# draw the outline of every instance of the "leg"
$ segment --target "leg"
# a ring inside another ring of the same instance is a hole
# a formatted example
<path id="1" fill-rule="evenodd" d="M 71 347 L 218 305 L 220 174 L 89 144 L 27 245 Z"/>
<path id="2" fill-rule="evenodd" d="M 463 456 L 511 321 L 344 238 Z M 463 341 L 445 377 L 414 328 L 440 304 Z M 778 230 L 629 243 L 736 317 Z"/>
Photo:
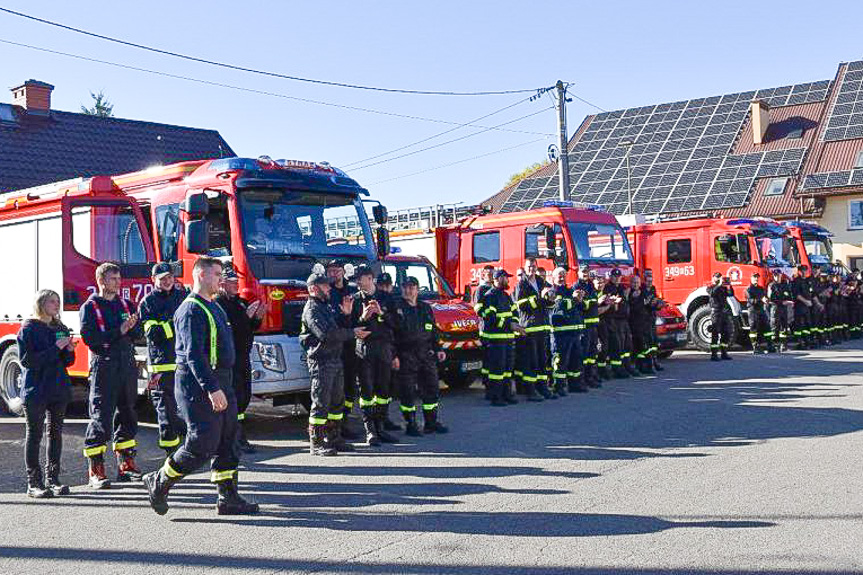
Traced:
<path id="1" fill-rule="evenodd" d="M 134 461 L 137 429 L 138 424 L 135 406 L 137 399 L 137 372 L 134 359 L 130 357 L 120 363 L 118 371 L 120 375 L 120 379 L 112 384 L 118 387 L 116 410 L 114 416 L 114 448 L 118 465 L 117 481 L 122 482 L 141 480 L 142 474 Z"/>
<path id="2" fill-rule="evenodd" d="M 437 366 L 437 359 L 431 352 L 420 365 L 419 376 L 418 380 L 424 418 L 424 427 L 423 431 L 426 433 L 448 433 L 448 428 L 440 422 L 439 415 L 439 401 L 440 389 L 439 376 Z"/>
<path id="3" fill-rule="evenodd" d="M 503 392 L 504 401 L 508 404 L 515 404 L 519 402 L 514 396 L 512 389 L 512 379 L 515 363 L 515 349 L 514 342 L 510 341 L 510 342 L 505 343 L 504 352 L 505 364 Z"/>
<path id="4" fill-rule="evenodd" d="M 378 434 L 383 442 L 396 443 L 398 438 L 386 432 L 391 431 L 401 431 L 401 426 L 389 420 L 389 410 L 393 393 L 392 385 L 393 371 L 392 367 L 393 355 L 390 346 L 384 346 L 377 351 L 375 365 L 375 391 L 377 407 Z"/>
<path id="5" fill-rule="evenodd" d="M 401 357 L 403 362 L 396 374 L 395 378 L 399 392 L 400 409 L 403 417 L 406 423 L 406 435 L 415 436 L 421 435 L 417 423 L 417 392 L 419 363 L 420 359 L 417 353 L 407 353 Z"/>
<path id="6" fill-rule="evenodd" d="M 366 434 L 366 440 L 369 445 L 375 446 L 381 443 L 375 423 L 375 414 L 376 406 L 374 377 L 375 377 L 373 360 L 366 351 L 366 357 L 358 358 L 357 363 L 358 373 L 360 388 L 360 403 L 363 424 Z"/>
<path id="7" fill-rule="evenodd" d="M 46 404 L 28 401 L 23 404 L 26 425 L 25 440 L 25 464 L 27 476 L 27 496 L 34 498 L 44 498 L 53 496 L 51 491 L 45 487 L 39 460 L 39 454 L 44 428 L 46 409 Z"/>
<path id="8" fill-rule="evenodd" d="M 567 366 L 567 377 L 568 391 L 576 393 L 589 391 L 583 380 L 583 362 L 582 331 L 576 331 L 570 336 L 571 342 L 570 346 L 569 360 Z"/>
<path id="9" fill-rule="evenodd" d="M 722 328 L 722 312 L 711 311 L 711 339 L 710 343 L 711 359 L 713 361 L 719 361 L 720 340 L 720 336 Z"/>
<path id="10" fill-rule="evenodd" d="M 720 334 L 721 338 L 720 345 L 721 359 L 726 360 L 730 360 L 731 358 L 728 352 L 731 342 L 732 331 L 731 326 L 732 319 L 729 313 L 725 312 L 720 315 L 722 321 Z"/>
<path id="11" fill-rule="evenodd" d="M 88 458 L 88 481 L 91 488 L 96 489 L 104 489 L 109 487 L 110 483 L 107 479 L 104 467 L 104 454 L 107 449 L 107 441 L 113 427 L 112 420 L 116 406 L 118 389 L 115 383 L 119 374 L 113 364 L 97 359 L 90 364 L 90 386 L 88 403 L 90 419 L 85 435 L 83 454 Z"/>
<path id="12" fill-rule="evenodd" d="M 174 371 L 160 373 L 156 388 L 151 391 L 151 400 L 155 409 L 159 432 L 159 447 L 165 450 L 168 455 L 178 447 L 180 442 L 179 431 L 183 428 L 177 410 L 176 401 L 174 397 Z"/>
<path id="13" fill-rule="evenodd" d="M 217 485 L 218 496 L 217 505 L 217 514 L 222 515 L 249 515 L 257 513 L 259 509 L 258 504 L 248 502 L 238 494 L 238 482 L 239 446 L 237 440 L 237 436 L 239 432 L 238 407 L 232 386 L 223 382 L 221 387 L 225 391 L 228 401 L 228 408 L 219 415 L 222 420 L 218 446 L 211 463 L 212 474 L 211 481 Z M 231 371 L 226 371 L 224 377 L 231 377 Z"/>
<path id="14" fill-rule="evenodd" d="M 59 479 L 61 466 L 62 446 L 62 431 L 67 404 L 63 402 L 49 404 L 46 414 L 47 418 L 48 440 L 46 451 L 46 485 L 52 492 L 54 496 L 65 495 L 69 493 L 69 488 L 61 483 Z"/>
<path id="15" fill-rule="evenodd" d="M 491 404 L 494 406 L 502 406 L 507 405 L 504 399 L 503 387 L 506 381 L 506 343 L 494 341 L 485 341 L 487 362 L 489 373 L 488 375 Z"/>
<path id="16" fill-rule="evenodd" d="M 332 382 L 328 380 L 326 365 L 312 359 L 307 360 L 310 376 L 310 392 L 311 404 L 308 423 L 308 429 L 310 444 L 310 451 L 311 455 L 328 456 L 336 455 L 336 451 L 329 446 L 324 446 L 325 428 L 328 422 L 328 412 L 330 400 Z"/>
<path id="17" fill-rule="evenodd" d="M 250 349 L 248 353 L 238 355 L 236 364 L 233 371 L 233 388 L 237 399 L 238 419 L 239 423 L 238 430 L 238 438 L 240 450 L 245 453 L 255 453 L 256 449 L 250 444 L 246 436 L 245 430 L 246 420 L 246 412 L 251 400 L 251 366 L 249 358 Z"/>
<path id="18" fill-rule="evenodd" d="M 535 335 L 536 355 L 536 388 L 540 396 L 547 399 L 550 394 L 548 389 L 549 381 L 549 376 L 548 367 L 550 363 L 549 354 L 549 331 L 544 331 Z"/>

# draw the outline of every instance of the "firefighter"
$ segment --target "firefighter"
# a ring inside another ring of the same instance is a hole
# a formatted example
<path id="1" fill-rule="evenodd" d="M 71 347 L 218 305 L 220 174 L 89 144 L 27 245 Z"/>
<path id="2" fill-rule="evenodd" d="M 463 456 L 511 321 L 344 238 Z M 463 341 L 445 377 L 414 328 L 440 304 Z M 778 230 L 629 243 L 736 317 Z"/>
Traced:
<path id="1" fill-rule="evenodd" d="M 479 308 L 478 303 L 489 289 L 493 288 L 494 282 L 493 278 L 494 270 L 494 266 L 490 265 L 484 265 L 481 271 L 481 280 L 476 289 L 471 295 L 471 305 L 478 314 Z M 482 382 L 486 390 L 485 396 L 487 400 L 491 399 L 489 390 L 488 369 L 484 363 L 481 369 Z"/>
<path id="2" fill-rule="evenodd" d="M 559 397 L 567 396 L 568 392 L 579 393 L 589 391 L 582 378 L 583 359 L 582 352 L 582 338 L 585 327 L 583 315 L 585 291 L 577 289 L 573 290 L 566 286 L 566 268 L 558 267 L 552 273 L 553 286 L 547 290 L 547 297 L 552 303 L 550 314 L 553 388 Z"/>
<path id="3" fill-rule="evenodd" d="M 728 297 L 734 297 L 733 290 L 728 277 L 723 277 L 720 272 L 715 272 L 712 277 L 713 281 L 707 288 L 711 313 L 711 341 L 710 345 L 712 361 L 732 359 L 728 353 L 732 331 L 732 321 L 731 312 L 728 301 Z"/>
<path id="4" fill-rule="evenodd" d="M 589 269 L 587 265 L 580 265 L 578 273 L 579 280 L 573 288 L 585 293 L 582 302 L 585 327 L 583 332 L 581 346 L 583 357 L 584 382 L 588 387 L 597 388 L 601 387 L 601 380 L 598 365 L 598 329 L 600 321 L 598 306 L 598 294 L 593 282 L 594 274 Z"/>
<path id="5" fill-rule="evenodd" d="M 766 290 L 759 285 L 760 277 L 760 273 L 754 272 L 750 279 L 750 283 L 745 292 L 749 322 L 749 337 L 752 348 L 752 352 L 756 355 L 762 351 L 758 346 L 766 343 L 767 351 L 771 353 L 775 351 L 773 343 L 768 337 L 769 325 L 767 314 L 764 306 L 769 303 Z"/>
<path id="6" fill-rule="evenodd" d="M 305 353 L 310 376 L 311 407 L 309 413 L 309 425 L 310 451 L 311 455 L 326 456 L 336 455 L 338 451 L 351 451 L 352 447 L 343 441 L 341 431 L 344 421 L 344 387 L 341 355 L 346 341 L 367 337 L 370 332 L 362 328 L 350 328 L 350 317 L 353 307 L 353 298 L 347 294 L 337 308 L 331 305 L 330 279 L 325 275 L 313 273 L 307 280 L 307 288 L 309 295 L 302 313 L 302 327 L 300 341 Z"/>
<path id="7" fill-rule="evenodd" d="M 350 427 L 349 420 L 358 396 L 356 342 L 353 337 L 343 343 L 342 359 L 345 403 L 345 419 L 341 428 L 342 438 L 348 440 L 355 440 L 360 439 L 360 435 Z M 346 278 L 345 263 L 341 260 L 334 259 L 327 263 L 325 270 L 331 282 L 330 298 L 333 309 L 338 309 L 346 297 L 351 297 L 357 291 L 356 287 L 350 284 Z"/>
<path id="8" fill-rule="evenodd" d="M 89 462 L 88 470 L 89 486 L 94 489 L 105 489 L 111 485 L 105 474 L 104 459 L 108 438 L 113 434 L 113 447 L 118 463 L 117 482 L 127 482 L 141 479 L 141 472 L 134 461 L 138 423 L 135 405 L 137 397 L 137 371 L 134 354 L 134 342 L 144 335 L 132 303 L 120 296 L 121 274 L 119 266 L 111 263 L 103 263 L 95 271 L 98 294 L 92 294 L 80 309 L 81 337 L 91 352 L 89 404 L 90 419 L 85 436 L 83 451 Z"/>
<path id="9" fill-rule="evenodd" d="M 613 307 L 612 299 L 605 292 L 606 282 L 605 278 L 597 275 L 594 279 L 594 286 L 597 296 L 597 312 L 599 319 L 597 326 L 597 369 L 601 379 L 605 380 L 609 380 L 613 379 L 613 375 L 611 361 L 609 354 L 610 342 L 610 330 L 611 318 L 609 313 Z"/>
<path id="10" fill-rule="evenodd" d="M 833 318 L 832 325 L 834 332 L 834 341 L 841 342 L 847 340 L 847 326 L 845 322 L 847 315 L 847 298 L 841 276 L 838 273 L 831 275 L 833 299 L 829 308 L 829 315 Z"/>
<path id="11" fill-rule="evenodd" d="M 415 277 L 409 275 L 402 284 L 402 296 L 395 306 L 397 319 L 396 330 L 396 352 L 400 367 L 396 376 L 399 392 L 400 409 L 406 422 L 406 435 L 421 436 L 417 423 L 417 413 L 416 400 L 419 395 L 423 413 L 423 433 L 448 433 L 448 428 L 439 421 L 439 381 L 437 365 L 446 359 L 446 353 L 439 348 L 439 336 L 431 305 L 418 299 L 419 283 Z"/>
<path id="12" fill-rule="evenodd" d="M 392 371 L 398 368 L 398 359 L 393 356 L 393 340 L 394 316 L 389 295 L 375 288 L 374 272 L 367 266 L 360 266 L 355 275 L 360 290 L 353 295 L 352 327 L 365 327 L 371 334 L 363 339 L 357 339 L 355 349 L 358 360 L 358 374 L 360 385 L 360 403 L 367 443 L 372 446 L 379 446 L 381 442 L 394 443 L 399 440 L 384 428 L 390 402 L 392 398 Z"/>
<path id="13" fill-rule="evenodd" d="M 165 450 L 168 456 L 177 449 L 181 442 L 181 436 L 185 435 L 185 426 L 179 415 L 174 392 L 174 384 L 176 365 L 173 317 L 176 310 L 188 294 L 188 290 L 176 284 L 172 269 L 169 263 L 161 262 L 153 266 L 152 275 L 154 290 L 139 303 L 139 314 L 147 342 L 150 397 L 155 410 L 159 431 L 159 447 Z"/>
<path id="14" fill-rule="evenodd" d="M 830 345 L 833 335 L 831 328 L 832 317 L 830 313 L 832 290 L 830 278 L 818 267 L 812 269 L 812 275 L 809 281 L 813 295 L 812 301 L 813 305 L 810 311 L 810 327 L 811 339 L 813 347 L 818 347 L 824 345 Z"/>
<path id="15" fill-rule="evenodd" d="M 609 278 L 603 290 L 611 307 L 607 313 L 609 321 L 608 328 L 608 336 L 609 344 L 608 357 L 615 377 L 624 378 L 640 375 L 631 365 L 629 360 L 631 356 L 632 342 L 631 333 L 629 329 L 629 292 L 621 283 L 622 272 L 616 268 L 609 272 Z"/>
<path id="16" fill-rule="evenodd" d="M 194 283 L 192 292 L 180 306 L 174 315 L 177 366 L 175 383 L 177 400 L 187 427 L 187 434 L 183 445 L 168 458 L 160 469 L 144 476 L 150 504 L 156 513 L 163 515 L 168 511 L 168 494 L 173 485 L 211 459 L 211 480 L 218 488 L 217 511 L 218 515 L 246 515 L 258 513 L 258 505 L 244 500 L 237 491 L 239 454 L 236 438 L 238 425 L 236 397 L 232 380 L 235 357 L 234 340 L 225 310 L 215 302 L 220 287 L 223 265 L 219 259 L 205 256 L 197 258 L 192 271 Z"/>
<path id="17" fill-rule="evenodd" d="M 770 305 L 770 326 L 772 333 L 772 342 L 777 352 L 787 351 L 787 342 L 789 334 L 789 311 L 793 314 L 794 303 L 786 276 L 778 268 L 772 271 L 772 281 L 768 286 L 767 294 Z"/>
<path id="18" fill-rule="evenodd" d="M 852 274 L 846 278 L 848 317 L 847 322 L 849 326 L 848 331 L 850 339 L 857 339 L 860 337 L 861 309 L 861 303 L 859 285 L 856 276 Z"/>
<path id="19" fill-rule="evenodd" d="M 806 276 L 808 267 L 804 265 L 798 265 L 795 269 L 793 278 L 791 284 L 791 289 L 794 300 L 794 318 L 793 333 L 799 349 L 806 349 L 810 343 L 812 337 L 811 326 L 811 322 L 814 294 L 812 290 L 811 285 Z"/>
<path id="20" fill-rule="evenodd" d="M 220 291 L 215 301 L 223 308 L 231 325 L 234 341 L 234 347 L 236 355 L 232 380 L 237 402 L 237 417 L 239 423 L 237 433 L 238 442 L 241 450 L 246 453 L 254 453 L 255 449 L 249 442 L 245 434 L 246 412 L 251 400 L 251 365 L 250 358 L 255 331 L 260 327 L 267 307 L 260 301 L 249 302 L 239 296 L 239 279 L 233 267 L 227 264 L 223 269 Z"/>
<path id="21" fill-rule="evenodd" d="M 658 312 L 666 304 L 660 297 L 659 299 L 653 280 L 653 271 L 649 268 L 644 270 L 644 283 L 645 301 L 648 307 L 649 335 L 649 346 L 648 362 L 656 372 L 663 371 L 664 369 L 659 360 L 659 346 L 656 321 Z"/>
<path id="22" fill-rule="evenodd" d="M 630 304 L 629 326 L 632 336 L 632 352 L 635 358 L 635 367 L 641 374 L 654 374 L 652 361 L 649 357 L 650 351 L 650 328 L 648 324 L 650 316 L 646 299 L 646 293 L 641 284 L 641 277 L 635 274 L 631 277 L 629 298 Z"/>
<path id="23" fill-rule="evenodd" d="M 542 293 L 548 286 L 537 274 L 537 266 L 535 258 L 527 258 L 524 265 L 527 274 L 516 284 L 513 296 L 518 311 L 519 323 L 525 332 L 524 336 L 516 338 L 516 361 L 515 376 L 521 380 L 527 401 L 536 402 L 542 401 L 550 393 L 542 383 L 546 383 L 545 368 L 548 361 L 545 342 L 549 328 L 547 302 Z"/>
<path id="24" fill-rule="evenodd" d="M 511 275 L 503 269 L 494 271 L 494 286 L 485 293 L 478 303 L 478 314 L 483 322 L 480 334 L 485 351 L 484 364 L 488 366 L 489 393 L 492 406 L 502 406 L 518 403 L 513 394 L 511 386 L 514 367 L 514 340 L 517 335 L 526 335 L 514 316 L 517 309 L 507 292 Z"/>

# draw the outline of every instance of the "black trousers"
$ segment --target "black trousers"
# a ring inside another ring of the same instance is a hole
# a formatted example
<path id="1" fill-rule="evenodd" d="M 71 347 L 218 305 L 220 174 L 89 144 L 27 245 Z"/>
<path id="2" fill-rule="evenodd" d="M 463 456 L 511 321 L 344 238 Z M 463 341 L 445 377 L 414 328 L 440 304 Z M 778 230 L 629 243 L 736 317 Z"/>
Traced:
<path id="1" fill-rule="evenodd" d="M 67 404 L 66 402 L 48 402 L 26 401 L 23 405 L 26 426 L 25 443 L 25 466 L 29 475 L 36 474 L 40 469 L 39 451 L 45 428 L 47 425 L 48 435 L 46 450 L 47 467 L 59 466 L 62 452 L 62 430 Z"/>
<path id="2" fill-rule="evenodd" d="M 175 373 L 171 371 L 161 373 L 155 389 L 150 392 L 151 401 L 155 409 L 159 433 L 159 447 L 165 449 L 171 449 L 179 445 L 179 437 L 185 434 L 185 424 L 180 416 L 176 400 L 174 387 Z"/>
<path id="3" fill-rule="evenodd" d="M 232 376 L 234 392 L 236 397 L 238 413 L 238 419 L 242 421 L 245 417 L 245 413 L 250 403 L 252 395 L 251 390 L 251 371 L 250 354 L 251 350 L 238 350 L 236 358 L 237 362 L 234 367 Z"/>
<path id="4" fill-rule="evenodd" d="M 765 340 L 770 329 L 770 323 L 767 315 L 763 308 L 748 308 L 749 322 L 750 325 L 749 336 L 750 341 L 753 345 L 759 341 L 763 341 Z"/>
<path id="5" fill-rule="evenodd" d="M 439 399 L 439 378 L 437 366 L 437 359 L 433 350 L 417 348 L 400 355 L 401 364 L 396 377 L 398 386 L 400 406 L 402 413 L 407 414 L 416 412 L 416 404 L 418 397 L 421 402 L 423 410 L 427 411 L 437 407 Z"/>
<path id="6" fill-rule="evenodd" d="M 717 351 L 721 349 L 726 350 L 729 348 L 732 331 L 731 322 L 732 320 L 730 314 L 724 310 L 711 310 L 711 342 L 710 347 L 712 351 Z"/>
<path id="7" fill-rule="evenodd" d="M 608 330 L 609 320 L 602 320 L 596 325 L 597 343 L 597 366 L 600 368 L 604 368 L 608 366 L 610 361 L 609 354 L 609 328 Z"/>
<path id="8" fill-rule="evenodd" d="M 357 371 L 358 360 L 355 349 L 355 341 L 353 339 L 346 343 L 343 349 L 342 356 L 344 392 L 346 412 L 349 414 L 359 396 L 358 383 L 358 369 Z"/>
<path id="9" fill-rule="evenodd" d="M 235 479 L 239 458 L 238 445 L 236 439 L 238 428 L 236 399 L 232 382 L 232 369 L 221 369 L 214 372 L 221 390 L 225 393 L 227 400 L 227 409 L 218 413 L 213 410 L 209 397 L 191 373 L 180 364 L 176 373 L 176 398 L 182 417 L 186 423 L 187 433 L 184 444 L 170 457 L 167 463 L 172 471 L 179 475 L 186 475 L 200 469 L 209 459 L 212 472 L 211 481 L 218 482 Z"/>
<path id="10" fill-rule="evenodd" d="M 795 338 L 800 339 L 805 339 L 811 336 L 812 333 L 811 328 L 811 308 L 800 302 L 795 302 L 795 311 L 793 331 Z"/>
<path id="11" fill-rule="evenodd" d="M 548 332 L 544 330 L 529 333 L 516 339 L 516 357 L 515 372 L 525 384 L 535 384 L 546 378 L 540 377 L 545 374 L 548 362 L 547 349 Z"/>
<path id="12" fill-rule="evenodd" d="M 330 359 L 319 361 L 310 358 L 307 362 L 311 378 L 310 383 L 311 408 L 309 415 L 309 423 L 313 425 L 322 425 L 331 420 L 341 420 L 344 416 L 344 391 L 342 362 L 340 358 Z"/>
<path id="13" fill-rule="evenodd" d="M 392 349 L 389 344 L 374 344 L 364 347 L 362 358 L 358 356 L 358 374 L 360 386 L 360 405 L 364 408 L 370 408 L 375 405 L 388 405 L 392 398 L 392 362 L 393 358 Z"/>
<path id="14" fill-rule="evenodd" d="M 88 457 L 100 455 L 106 451 L 108 438 L 113 435 L 114 449 L 119 450 L 133 448 L 137 445 L 135 440 L 138 424 L 135 403 L 137 399 L 137 370 L 132 355 L 118 354 L 107 357 L 96 356 L 90 363 L 90 373 L 89 408 L 90 420 L 85 434 L 84 453 Z"/>
<path id="15" fill-rule="evenodd" d="M 788 317 L 788 312 L 786 306 L 782 305 L 770 305 L 769 316 L 770 328 L 772 332 L 772 338 L 775 343 L 784 343 L 787 339 L 789 326 Z"/>

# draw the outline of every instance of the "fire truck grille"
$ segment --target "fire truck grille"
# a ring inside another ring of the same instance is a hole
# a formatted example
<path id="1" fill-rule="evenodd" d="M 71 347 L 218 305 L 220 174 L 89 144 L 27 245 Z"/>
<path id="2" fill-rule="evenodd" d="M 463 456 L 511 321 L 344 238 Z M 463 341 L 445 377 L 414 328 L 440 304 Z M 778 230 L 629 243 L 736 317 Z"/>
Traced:
<path id="1" fill-rule="evenodd" d="M 285 333 L 290 336 L 299 336 L 301 329 L 301 319 L 305 301 L 302 300 L 298 301 L 284 301 L 282 310 L 283 322 L 282 326 Z"/>

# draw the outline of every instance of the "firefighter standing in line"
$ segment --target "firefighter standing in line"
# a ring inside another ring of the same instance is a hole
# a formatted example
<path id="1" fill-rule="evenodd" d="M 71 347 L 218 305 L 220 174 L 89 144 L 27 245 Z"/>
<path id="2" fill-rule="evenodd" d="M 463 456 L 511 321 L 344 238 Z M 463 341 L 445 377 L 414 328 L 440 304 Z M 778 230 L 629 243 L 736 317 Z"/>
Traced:
<path id="1" fill-rule="evenodd" d="M 767 296 L 770 303 L 770 326 L 772 333 L 772 343 L 777 352 L 787 351 L 787 344 L 789 328 L 789 310 L 793 311 L 794 304 L 790 289 L 785 277 L 779 269 L 772 271 L 772 281 L 768 286 Z"/>
<path id="2" fill-rule="evenodd" d="M 427 434 L 434 433 L 446 433 L 449 429 L 439 421 L 439 379 L 437 365 L 446 359 L 446 353 L 440 349 L 438 333 L 432 309 L 429 304 L 418 299 L 419 283 L 415 277 L 408 276 L 402 284 L 402 298 L 394 304 L 397 318 L 396 331 L 396 353 L 399 360 L 400 369 L 396 373 L 401 411 L 406 422 L 406 435 L 421 436 L 417 423 L 417 413 L 416 400 L 418 395 L 421 402 L 424 424 L 423 432 Z"/>
<path id="3" fill-rule="evenodd" d="M 589 391 L 583 382 L 582 375 L 583 362 L 581 344 L 584 329 L 583 304 L 584 292 L 580 290 L 572 290 L 566 286 L 566 268 L 558 267 L 552 273 L 553 286 L 547 292 L 547 297 L 553 302 L 550 314 L 551 325 L 552 367 L 553 388 L 559 397 L 567 396 L 568 392 L 576 393 Z"/>
<path id="4" fill-rule="evenodd" d="M 767 343 L 767 351 L 771 353 L 775 351 L 772 341 L 768 339 L 769 324 L 765 306 L 769 301 L 766 291 L 758 283 L 760 279 L 760 273 L 754 272 L 750 279 L 750 283 L 745 292 L 749 321 L 749 337 L 752 347 L 752 352 L 757 355 L 759 352 L 759 344 Z"/>
<path id="5" fill-rule="evenodd" d="M 600 276 L 596 276 L 593 281 L 597 296 L 597 312 L 599 319 L 597 326 L 597 370 L 601 379 L 605 380 L 609 380 L 613 379 L 611 360 L 609 355 L 610 341 L 609 335 L 611 319 L 609 313 L 613 307 L 610 297 L 604 292 L 606 284 L 605 278 Z"/>
<path id="6" fill-rule="evenodd" d="M 821 269 L 816 267 L 812 272 L 809 282 L 813 296 L 812 300 L 813 306 L 810 310 L 810 326 L 811 342 L 814 348 L 824 345 L 829 345 L 832 338 L 830 310 L 830 305 L 832 290 L 830 279 Z"/>
<path id="7" fill-rule="evenodd" d="M 812 336 L 811 327 L 811 322 L 814 294 L 811 284 L 806 276 L 808 268 L 804 265 L 798 265 L 795 269 L 795 274 L 791 284 L 791 289 L 795 304 L 794 309 L 794 320 L 793 333 L 798 345 L 798 349 L 806 349 L 810 342 Z"/>
<path id="8" fill-rule="evenodd" d="M 650 349 L 650 327 L 648 323 L 650 316 L 646 299 L 646 294 L 641 285 L 641 276 L 633 275 L 630 281 L 630 316 L 629 320 L 632 337 L 632 351 L 636 360 L 635 368 L 641 373 L 654 374 L 652 361 L 649 357 Z"/>
<path id="9" fill-rule="evenodd" d="M 91 353 L 90 361 L 89 422 L 85 436 L 83 453 L 89 460 L 89 486 L 94 489 L 104 489 L 110 486 L 105 473 L 104 460 L 108 438 L 113 434 L 113 445 L 118 465 L 117 481 L 126 482 L 141 479 L 141 473 L 134 460 L 136 443 L 137 419 L 135 404 L 137 397 L 137 371 L 134 354 L 134 341 L 142 337 L 143 333 L 132 303 L 120 297 L 121 275 L 119 266 L 111 263 L 103 263 L 95 271 L 99 293 L 91 295 L 80 309 L 81 336 Z"/>
<path id="10" fill-rule="evenodd" d="M 658 372 L 664 370 L 659 360 L 659 344 L 657 334 L 657 329 L 656 320 L 658 312 L 665 304 L 663 300 L 659 298 L 653 280 L 653 271 L 649 268 L 644 270 L 644 283 L 645 301 L 648 307 L 650 348 L 649 347 L 648 359 L 653 369 Z"/>
<path id="11" fill-rule="evenodd" d="M 187 426 L 187 434 L 183 445 L 168 458 L 160 469 L 144 476 L 150 504 L 156 513 L 163 515 L 168 511 L 168 494 L 173 485 L 211 459 L 211 480 L 218 488 L 217 511 L 218 515 L 250 515 L 258 512 L 258 505 L 244 500 L 237 491 L 239 454 L 236 440 L 238 424 L 236 399 L 232 380 L 235 357 L 234 341 L 227 315 L 215 301 L 220 286 L 223 263 L 217 258 L 201 257 L 196 260 L 192 271 L 194 282 L 192 292 L 180 306 L 174 316 L 177 365 L 175 387 L 179 407 Z"/>
<path id="12" fill-rule="evenodd" d="M 582 302 L 585 327 L 582 337 L 583 369 L 584 382 L 588 387 L 599 388 L 601 384 L 597 362 L 598 352 L 598 329 L 600 321 L 598 309 L 598 295 L 592 280 L 594 274 L 590 272 L 587 265 L 580 265 L 578 274 L 579 280 L 573 287 L 585 294 Z"/>
<path id="13" fill-rule="evenodd" d="M 375 447 L 383 442 L 394 443 L 399 442 L 396 437 L 388 433 L 384 426 L 392 396 L 392 371 L 398 368 L 398 362 L 393 353 L 393 337 L 394 318 L 390 296 L 384 292 L 376 290 L 374 274 L 369 266 L 359 266 L 356 275 L 359 291 L 353 296 L 352 326 L 365 328 L 372 333 L 367 337 L 356 341 L 356 354 L 358 358 L 358 373 L 360 385 L 360 403 L 367 443 Z"/>
<path id="14" fill-rule="evenodd" d="M 261 325 L 267 307 L 259 301 L 249 302 L 239 296 L 239 279 L 233 267 L 228 265 L 223 268 L 220 292 L 215 301 L 225 311 L 232 328 L 236 358 L 234 363 L 232 380 L 237 402 L 237 417 L 239 422 L 237 436 L 240 449 L 246 453 L 254 453 L 255 449 L 247 439 L 244 427 L 246 422 L 246 412 L 251 400 L 251 365 L 250 358 L 255 332 Z"/>
<path id="15" fill-rule="evenodd" d="M 351 451 L 352 447 L 343 441 L 341 431 L 345 416 L 343 370 L 341 358 L 344 342 L 368 336 L 370 332 L 362 328 L 349 328 L 353 304 L 352 296 L 345 295 L 337 308 L 331 305 L 330 281 L 327 276 L 313 273 L 307 280 L 308 298 L 303 309 L 300 342 L 305 351 L 310 377 L 311 404 L 308 429 L 310 441 L 310 451 L 312 455 L 325 456 L 336 455 L 338 451 Z"/>
<path id="16" fill-rule="evenodd" d="M 548 286 L 537 274 L 537 267 L 535 258 L 527 258 L 524 265 L 527 274 L 516 285 L 513 296 L 518 311 L 519 323 L 525 332 L 524 336 L 516 338 L 516 361 L 515 376 L 520 379 L 528 401 L 535 402 L 542 401 L 549 393 L 541 383 L 546 382 L 545 368 L 548 361 L 545 342 L 549 330 L 547 300 L 542 297 L 542 293 Z"/>
<path id="17" fill-rule="evenodd" d="M 475 312 L 479 311 L 478 303 L 489 289 L 493 288 L 494 282 L 493 278 L 494 270 L 494 266 L 490 265 L 485 265 L 481 270 L 481 281 L 471 295 L 471 304 Z M 483 364 L 481 371 L 482 381 L 486 391 L 485 399 L 490 400 L 488 373 L 487 365 Z"/>
<path id="18" fill-rule="evenodd" d="M 347 440 L 355 440 L 360 439 L 360 435 L 349 427 L 349 419 L 358 396 L 356 340 L 352 338 L 343 343 L 342 359 L 345 403 L 345 420 L 341 428 L 342 437 Z M 326 273 L 331 282 L 330 298 L 333 309 L 338 309 L 346 297 L 351 297 L 357 291 L 356 287 L 350 284 L 346 278 L 344 262 L 340 260 L 331 260 L 326 267 Z"/>
<path id="19" fill-rule="evenodd" d="M 396 298 L 393 294 L 394 286 L 392 278 L 389 273 L 383 272 L 375 279 L 375 284 L 377 292 L 382 298 L 386 298 L 386 308 L 394 311 L 397 302 Z M 383 429 L 387 431 L 402 431 L 402 426 L 390 420 L 389 411 L 389 403 L 382 408 L 384 413 L 383 424 Z M 397 390 L 395 387 L 395 372 L 391 377 L 391 386 L 393 386 L 391 397 Z M 393 371 L 397 371 L 399 362 L 396 360 L 393 364 Z M 395 323 L 393 323 L 391 328 L 395 329 Z M 393 355 L 395 359 L 395 350 L 393 347 Z"/>
<path id="20" fill-rule="evenodd" d="M 727 277 L 723 278 L 721 272 L 714 272 L 712 283 L 706 289 L 708 294 L 711 313 L 711 341 L 710 345 L 712 362 L 720 359 L 727 360 L 732 359 L 728 353 L 732 331 L 732 323 L 731 312 L 727 299 L 734 296 L 733 290 Z"/>
<path id="21" fill-rule="evenodd" d="M 848 322 L 849 326 L 848 330 L 850 339 L 858 339 L 860 336 L 861 310 L 861 302 L 858 282 L 855 275 L 849 275 L 846 280 L 848 295 Z"/>
<path id="22" fill-rule="evenodd" d="M 608 335 L 609 345 L 608 356 L 615 378 L 626 378 L 639 375 L 629 363 L 629 358 L 631 354 L 631 334 L 628 323 L 629 315 L 629 305 L 627 289 L 620 283 L 622 274 L 620 270 L 615 268 L 609 272 L 609 280 L 603 289 L 603 293 L 607 296 L 607 301 L 613 305 L 607 312 L 609 321 L 608 326 Z"/>
<path id="23" fill-rule="evenodd" d="M 516 308 L 506 291 L 509 285 L 508 279 L 512 275 L 502 269 L 494 272 L 494 286 L 485 293 L 478 303 L 478 314 L 483 322 L 480 335 L 485 351 L 484 364 L 488 366 L 489 392 L 492 406 L 502 406 L 518 403 L 512 392 L 512 377 L 514 369 L 514 341 L 516 334 L 524 336 L 525 332 L 514 316 Z"/>
<path id="24" fill-rule="evenodd" d="M 185 426 L 179 415 L 174 390 L 176 363 L 173 318 L 175 311 L 188 295 L 188 290 L 175 284 L 175 278 L 170 264 L 161 261 L 152 268 L 153 291 L 139 303 L 139 316 L 147 340 L 149 381 L 150 396 L 155 410 L 159 429 L 159 447 L 165 450 L 168 456 L 177 449 L 185 432 Z"/>

